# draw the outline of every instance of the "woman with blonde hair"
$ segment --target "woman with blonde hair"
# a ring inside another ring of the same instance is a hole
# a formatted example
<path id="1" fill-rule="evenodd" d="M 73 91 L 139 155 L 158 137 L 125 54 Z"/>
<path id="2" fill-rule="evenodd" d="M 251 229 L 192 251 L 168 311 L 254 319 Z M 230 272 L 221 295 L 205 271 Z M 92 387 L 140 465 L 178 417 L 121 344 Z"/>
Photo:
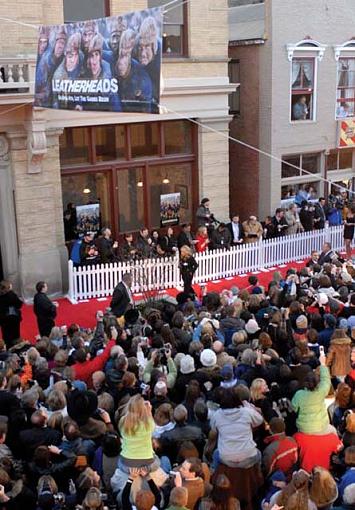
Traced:
<path id="1" fill-rule="evenodd" d="M 152 444 L 152 435 L 155 428 L 155 424 L 152 415 L 150 401 L 145 401 L 141 395 L 132 396 L 126 405 L 124 413 L 119 422 L 119 430 L 122 440 L 122 446 L 120 458 L 120 463 L 127 467 L 141 467 L 153 464 L 154 460 L 154 454 Z"/>
<path id="2" fill-rule="evenodd" d="M 260 409 L 265 420 L 265 421 L 270 422 L 271 419 L 278 416 L 274 410 L 271 399 L 268 398 L 269 389 L 267 384 L 265 380 L 261 378 L 257 378 L 253 380 L 250 389 L 251 401 L 256 407 Z"/>
<path id="3" fill-rule="evenodd" d="M 82 503 L 82 509 L 85 510 L 103 510 L 104 508 L 101 491 L 97 488 L 93 487 L 88 490 L 88 491 Z"/>
<path id="4" fill-rule="evenodd" d="M 204 226 L 200 226 L 197 231 L 196 236 L 196 242 L 195 246 L 196 250 L 197 253 L 201 253 L 206 251 L 208 247 L 209 241 L 207 229 L 208 228 Z"/>
<path id="5" fill-rule="evenodd" d="M 186 245 L 181 247 L 180 254 L 180 262 L 179 266 L 181 274 L 182 279 L 184 284 L 184 294 L 195 294 L 192 286 L 192 282 L 194 274 L 198 267 L 198 264 L 193 256 L 191 248 Z"/>

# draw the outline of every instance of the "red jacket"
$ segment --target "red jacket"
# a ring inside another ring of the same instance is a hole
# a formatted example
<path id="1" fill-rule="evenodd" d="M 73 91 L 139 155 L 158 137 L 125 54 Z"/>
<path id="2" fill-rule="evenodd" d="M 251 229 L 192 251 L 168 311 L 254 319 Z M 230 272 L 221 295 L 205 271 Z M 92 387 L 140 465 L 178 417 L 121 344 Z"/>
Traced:
<path id="1" fill-rule="evenodd" d="M 293 471 L 298 458 L 298 449 L 297 442 L 292 438 L 285 435 L 285 433 L 279 433 L 266 438 L 264 442 L 268 445 L 265 449 L 263 455 L 263 464 L 266 476 L 267 476 L 280 469 L 286 476 Z"/>
<path id="2" fill-rule="evenodd" d="M 102 353 L 102 354 L 82 363 L 75 363 L 72 367 L 74 374 L 74 379 L 82 381 L 86 383 L 88 387 L 92 387 L 92 374 L 96 371 L 102 370 L 105 364 L 110 356 L 111 348 L 116 344 L 115 340 L 110 340 Z"/>
<path id="3" fill-rule="evenodd" d="M 301 468 L 310 473 L 315 466 L 321 466 L 329 471 L 331 454 L 336 453 L 342 448 L 343 444 L 336 434 L 332 433 L 322 435 L 304 434 L 306 433 L 297 432 L 293 437 L 297 442 L 299 449 L 299 453 Z"/>

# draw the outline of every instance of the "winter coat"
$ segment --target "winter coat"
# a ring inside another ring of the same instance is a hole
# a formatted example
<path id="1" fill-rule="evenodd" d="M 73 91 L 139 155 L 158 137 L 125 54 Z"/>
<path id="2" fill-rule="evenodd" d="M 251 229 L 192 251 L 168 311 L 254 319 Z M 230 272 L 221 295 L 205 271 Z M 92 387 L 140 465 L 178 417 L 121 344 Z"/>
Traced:
<path id="1" fill-rule="evenodd" d="M 211 420 L 211 428 L 218 431 L 218 451 L 222 463 L 227 463 L 231 462 L 235 463 L 245 461 L 246 459 L 254 457 L 257 453 L 256 445 L 253 439 L 253 434 L 252 429 L 259 426 L 263 423 L 263 416 L 254 408 L 250 406 L 230 409 L 219 409 L 213 416 Z"/>
<path id="2" fill-rule="evenodd" d="M 263 233 L 263 228 L 260 222 L 256 221 L 257 222 L 253 222 L 248 220 L 242 223 L 245 236 L 245 242 L 248 243 L 256 242 L 257 241 L 262 237 Z"/>
<path id="3" fill-rule="evenodd" d="M 337 338 L 331 340 L 330 345 L 328 352 L 327 359 L 327 365 L 330 369 L 331 373 L 331 376 L 344 376 L 350 372 L 351 368 L 350 358 L 351 352 L 351 342 L 350 338 L 345 336 L 344 338 Z"/>
<path id="4" fill-rule="evenodd" d="M 88 387 L 92 387 L 92 374 L 96 371 L 103 370 L 105 364 L 110 356 L 111 348 L 116 344 L 115 340 L 110 340 L 102 353 L 102 354 L 82 363 L 75 363 L 72 367 L 74 373 L 74 377 L 76 380 L 80 380 L 86 383 Z"/>
<path id="5" fill-rule="evenodd" d="M 308 434 L 317 434 L 326 430 L 329 424 L 329 419 L 324 399 L 328 394 L 331 384 L 329 371 L 327 367 L 321 366 L 320 369 L 320 382 L 318 386 L 315 390 L 311 391 L 304 389 L 297 391 L 292 400 L 292 406 L 298 414 L 296 422 L 299 431 Z"/>
<path id="6" fill-rule="evenodd" d="M 275 471 L 280 470 L 286 475 L 293 471 L 293 470 L 298 458 L 298 447 L 296 442 L 293 438 L 285 436 L 285 433 L 278 433 L 266 438 L 264 443 L 268 444 L 263 453 L 263 465 L 265 473 L 268 476 Z"/>

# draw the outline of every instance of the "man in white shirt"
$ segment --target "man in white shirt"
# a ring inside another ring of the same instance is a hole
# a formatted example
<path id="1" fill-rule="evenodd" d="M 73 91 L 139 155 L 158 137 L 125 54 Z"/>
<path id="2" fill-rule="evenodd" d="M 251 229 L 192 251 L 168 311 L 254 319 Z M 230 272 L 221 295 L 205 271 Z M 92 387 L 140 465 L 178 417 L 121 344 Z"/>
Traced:
<path id="1" fill-rule="evenodd" d="M 230 232 L 232 240 L 232 245 L 237 245 L 243 243 L 244 233 L 242 225 L 239 220 L 239 215 L 234 215 L 231 222 L 226 225 L 226 226 Z"/>

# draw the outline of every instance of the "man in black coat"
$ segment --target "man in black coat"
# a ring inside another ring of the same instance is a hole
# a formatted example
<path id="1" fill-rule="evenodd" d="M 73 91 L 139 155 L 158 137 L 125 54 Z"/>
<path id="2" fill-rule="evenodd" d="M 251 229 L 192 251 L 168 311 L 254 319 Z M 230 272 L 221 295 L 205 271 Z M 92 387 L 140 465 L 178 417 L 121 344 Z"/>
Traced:
<path id="1" fill-rule="evenodd" d="M 31 417 L 32 428 L 21 431 L 19 437 L 20 442 L 23 447 L 24 456 L 27 460 L 31 460 L 36 447 L 44 445 L 48 446 L 53 445 L 58 446 L 62 440 L 62 433 L 50 427 L 47 427 L 47 416 L 45 412 L 41 410 L 36 410 Z"/>
<path id="2" fill-rule="evenodd" d="M 227 229 L 224 223 L 220 223 L 217 228 L 218 229 L 213 230 L 211 237 L 211 245 L 212 249 L 229 249 L 231 244 L 231 235 L 229 229 Z"/>
<path id="3" fill-rule="evenodd" d="M 111 236 L 112 236 L 111 230 L 107 226 L 101 230 L 101 236 L 97 239 L 96 244 L 99 254 L 100 262 L 104 264 L 114 262 L 118 259 L 114 251 L 119 247 L 117 241 L 113 241 Z"/>
<path id="4" fill-rule="evenodd" d="M 124 315 L 126 311 L 130 308 L 134 307 L 133 295 L 131 291 L 132 281 L 132 275 L 129 273 L 125 273 L 122 278 L 122 282 L 118 283 L 114 290 L 110 306 L 113 314 L 117 317 Z"/>
<path id="5" fill-rule="evenodd" d="M 325 203 L 326 203 L 324 196 L 318 199 L 320 200 L 315 204 L 315 206 L 314 225 L 316 229 L 324 229 L 325 225 L 326 217 Z"/>
<path id="6" fill-rule="evenodd" d="M 36 284 L 36 289 L 37 293 L 34 297 L 34 312 L 37 318 L 37 322 L 40 335 L 43 336 L 49 337 L 52 329 L 55 325 L 55 319 L 57 314 L 56 305 L 50 300 L 46 294 L 48 287 L 45 282 L 41 281 Z"/>
<path id="7" fill-rule="evenodd" d="M 177 241 L 178 247 L 180 251 L 181 247 L 186 245 L 192 249 L 194 248 L 194 239 L 192 234 L 191 233 L 191 224 L 187 223 L 182 225 L 182 229 L 178 236 Z"/>
<path id="8" fill-rule="evenodd" d="M 244 238 L 244 232 L 242 224 L 240 222 L 239 215 L 236 215 L 231 218 L 231 222 L 226 225 L 226 227 L 229 231 L 231 235 L 232 243 L 234 246 L 242 243 Z"/>

